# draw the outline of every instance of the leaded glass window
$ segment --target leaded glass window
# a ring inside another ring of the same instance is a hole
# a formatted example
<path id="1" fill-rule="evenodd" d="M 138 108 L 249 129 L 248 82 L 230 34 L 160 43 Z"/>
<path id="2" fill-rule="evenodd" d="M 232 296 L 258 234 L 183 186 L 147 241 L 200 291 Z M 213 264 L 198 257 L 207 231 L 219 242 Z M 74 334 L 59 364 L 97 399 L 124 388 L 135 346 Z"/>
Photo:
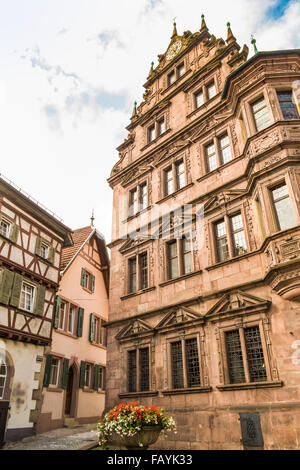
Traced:
<path id="1" fill-rule="evenodd" d="M 264 98 L 259 99 L 259 100 L 252 104 L 252 108 L 257 130 L 258 132 L 261 131 L 270 125 L 271 123 L 268 107 L 267 106 Z"/>
<path id="2" fill-rule="evenodd" d="M 185 185 L 185 173 L 184 162 L 182 161 L 176 163 L 176 171 L 177 185 L 177 189 L 180 189 L 184 187 Z"/>
<path id="3" fill-rule="evenodd" d="M 184 388 L 183 364 L 182 351 L 182 346 L 181 341 L 177 342 L 171 343 L 171 359 L 172 381 L 172 386 L 175 390 L 176 389 Z"/>
<path id="4" fill-rule="evenodd" d="M 148 286 L 148 270 L 147 253 L 142 253 L 144 254 L 140 255 L 140 267 L 141 285 L 141 289 L 146 289 Z"/>
<path id="5" fill-rule="evenodd" d="M 144 348 L 139 350 L 140 358 L 139 369 L 140 367 L 140 391 L 149 391 L 149 348 Z"/>
<path id="6" fill-rule="evenodd" d="M 185 340 L 186 363 L 187 373 L 187 385 L 189 388 L 197 386 L 200 386 L 200 369 L 199 364 L 198 347 L 196 338 L 195 338 Z"/>
<path id="7" fill-rule="evenodd" d="M 174 190 L 173 189 L 174 185 L 173 184 L 173 172 L 172 167 L 165 171 L 166 183 L 166 195 L 168 195 L 172 194 Z"/>
<path id="8" fill-rule="evenodd" d="M 182 243 L 183 250 L 182 248 L 183 254 L 183 274 L 187 274 L 192 272 L 192 257 L 191 244 L 191 240 L 187 238 L 183 238 Z"/>
<path id="9" fill-rule="evenodd" d="M 246 381 L 245 376 L 242 351 L 239 330 L 233 330 L 225 333 L 225 337 L 227 354 L 227 359 L 229 379 L 231 384 L 239 383 L 243 383 Z"/>
<path id="10" fill-rule="evenodd" d="M 243 224 L 242 216 L 243 215 L 239 214 L 238 215 L 231 217 L 232 230 L 234 246 L 234 255 L 237 256 L 244 254 L 247 252 L 247 247 L 244 229 Z"/>
<path id="11" fill-rule="evenodd" d="M 250 377 L 250 381 L 253 382 L 263 381 L 267 380 L 267 376 L 263 351 L 260 334 L 259 327 L 255 326 L 256 327 L 246 328 L 244 331 L 245 338 L 245 342 L 247 354 L 248 365 Z"/>
<path id="12" fill-rule="evenodd" d="M 229 257 L 229 251 L 228 244 L 225 221 L 223 220 L 216 224 L 216 239 L 217 245 L 218 261 L 221 262 L 226 261 Z"/>
<path id="13" fill-rule="evenodd" d="M 224 164 L 232 160 L 232 156 L 229 138 L 227 134 L 225 135 L 219 139 L 220 147 L 222 158 L 222 163 Z"/>
<path id="14" fill-rule="evenodd" d="M 295 119 L 299 119 L 299 117 L 297 109 L 293 101 L 293 96 L 291 91 L 287 91 L 283 92 L 277 92 L 277 94 L 281 109 L 283 116 L 284 119 L 287 120 Z"/>
<path id="15" fill-rule="evenodd" d="M 136 258 L 133 258 L 129 260 L 129 289 L 131 293 L 132 293 L 136 292 L 137 288 L 137 283 L 136 285 L 137 277 L 137 273 Z"/>
<path id="16" fill-rule="evenodd" d="M 168 251 L 169 274 L 169 278 L 172 279 L 176 278 L 179 276 L 178 263 L 177 244 L 176 240 L 167 245 Z"/>
<path id="17" fill-rule="evenodd" d="M 197 108 L 201 107 L 204 103 L 204 95 L 202 90 L 200 91 L 195 94 L 195 98 L 196 108 Z"/>
<path id="18" fill-rule="evenodd" d="M 208 167 L 209 171 L 214 171 L 218 166 L 217 162 L 217 158 L 215 146 L 213 143 L 206 147 L 207 157 Z"/>
<path id="19" fill-rule="evenodd" d="M 272 195 L 274 203 L 275 209 L 280 230 L 284 230 L 293 226 L 296 225 L 294 214 L 291 201 L 289 195 L 288 189 L 286 184 L 281 184 L 283 185 L 277 187 L 272 190 Z"/>
<path id="20" fill-rule="evenodd" d="M 136 374 L 137 370 L 136 355 L 136 350 L 134 350 L 128 352 L 128 391 L 131 392 L 136 392 L 137 390 L 137 385 Z"/>
<path id="21" fill-rule="evenodd" d="M 207 86 L 207 90 L 208 98 L 209 100 L 216 96 L 217 92 L 216 93 L 216 88 L 214 83 L 211 83 L 211 84 Z"/>

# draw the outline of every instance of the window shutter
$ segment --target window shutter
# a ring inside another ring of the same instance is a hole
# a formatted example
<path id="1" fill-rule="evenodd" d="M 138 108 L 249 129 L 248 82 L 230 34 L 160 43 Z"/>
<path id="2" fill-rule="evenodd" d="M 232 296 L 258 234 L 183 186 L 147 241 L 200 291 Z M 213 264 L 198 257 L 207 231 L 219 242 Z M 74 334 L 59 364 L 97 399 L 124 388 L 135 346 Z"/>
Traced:
<path id="1" fill-rule="evenodd" d="M 65 358 L 63 360 L 62 378 L 61 388 L 66 389 L 67 389 L 68 378 L 69 366 L 69 359 Z"/>
<path id="2" fill-rule="evenodd" d="M 80 307 L 78 309 L 78 314 L 77 331 L 77 335 L 78 337 L 82 337 L 83 323 L 84 313 L 84 309 Z"/>
<path id="3" fill-rule="evenodd" d="M 8 306 L 12 288 L 14 277 L 14 273 L 12 272 L 7 269 L 3 269 L 2 277 L 2 281 L 0 287 L 0 302 Z"/>
<path id="4" fill-rule="evenodd" d="M 55 250 L 53 246 L 52 246 L 50 247 L 49 248 L 49 252 L 48 259 L 49 263 L 53 264 L 54 262 Z"/>
<path id="5" fill-rule="evenodd" d="M 23 279 L 23 278 L 20 274 L 16 273 L 14 275 L 14 280 L 11 298 L 10 303 L 10 305 L 15 307 L 19 307 L 20 297 Z"/>
<path id="6" fill-rule="evenodd" d="M 80 375 L 79 386 L 80 388 L 84 388 L 85 372 L 86 362 L 82 361 L 81 360 L 80 371 Z"/>
<path id="7" fill-rule="evenodd" d="M 43 316 L 44 310 L 45 295 L 46 291 L 46 287 L 41 285 L 38 285 L 36 288 L 36 293 L 35 308 L 34 312 L 36 315 Z"/>
<path id="8" fill-rule="evenodd" d="M 94 367 L 94 380 L 93 389 L 97 391 L 98 390 L 99 380 L 99 373 L 100 367 L 97 363 Z"/>
<path id="9" fill-rule="evenodd" d="M 10 239 L 13 243 L 17 243 L 18 236 L 19 232 L 19 226 L 15 224 L 13 224 L 11 228 L 11 232 Z"/>
<path id="10" fill-rule="evenodd" d="M 95 318 L 93 314 L 90 314 L 90 318 L 89 335 L 89 341 L 92 342 L 94 341 L 94 318 Z"/>
<path id="11" fill-rule="evenodd" d="M 39 237 L 36 238 L 35 253 L 36 255 L 40 255 L 41 253 L 41 245 L 42 239 Z"/>
<path id="12" fill-rule="evenodd" d="M 106 388 L 106 369 L 105 367 L 101 368 L 103 369 L 102 374 L 102 389 L 105 390 Z"/>
<path id="13" fill-rule="evenodd" d="M 45 370 L 44 377 L 43 386 L 48 388 L 50 380 L 50 375 L 52 359 L 52 355 L 48 354 L 46 358 Z"/>
<path id="14" fill-rule="evenodd" d="M 82 267 L 81 274 L 81 283 L 80 281 L 81 286 L 84 286 L 84 282 L 86 270 L 83 268 Z"/>
<path id="15" fill-rule="evenodd" d="M 58 295 L 56 298 L 55 308 L 54 321 L 53 325 L 56 330 L 58 327 L 59 318 L 61 303 L 61 299 Z"/>
<path id="16" fill-rule="evenodd" d="M 91 274 L 91 291 L 94 292 L 95 288 L 95 276 Z"/>

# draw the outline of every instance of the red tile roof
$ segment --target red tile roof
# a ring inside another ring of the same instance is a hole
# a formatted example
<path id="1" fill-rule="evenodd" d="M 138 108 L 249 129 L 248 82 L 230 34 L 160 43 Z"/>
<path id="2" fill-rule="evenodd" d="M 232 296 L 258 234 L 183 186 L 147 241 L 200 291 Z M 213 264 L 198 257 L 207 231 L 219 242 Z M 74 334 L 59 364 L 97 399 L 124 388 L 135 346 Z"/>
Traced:
<path id="1" fill-rule="evenodd" d="M 65 268 L 75 255 L 94 229 L 90 226 L 82 228 L 73 231 L 72 236 L 74 242 L 74 245 L 63 249 L 62 253 L 61 270 L 64 270 Z"/>

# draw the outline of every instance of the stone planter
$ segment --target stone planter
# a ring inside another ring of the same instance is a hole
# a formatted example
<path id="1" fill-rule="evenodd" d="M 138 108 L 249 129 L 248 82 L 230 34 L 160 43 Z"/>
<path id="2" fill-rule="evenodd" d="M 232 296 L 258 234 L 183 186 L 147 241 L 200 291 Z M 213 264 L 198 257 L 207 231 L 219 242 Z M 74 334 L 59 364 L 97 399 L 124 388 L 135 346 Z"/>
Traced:
<path id="1" fill-rule="evenodd" d="M 126 447 L 127 450 L 147 450 L 149 446 L 155 443 L 159 437 L 162 428 L 158 425 L 154 425 L 152 426 L 145 426 L 133 436 L 130 437 L 126 436 L 122 436 L 116 433 L 117 432 L 112 432 L 109 438 L 108 443 L 109 445 L 119 447 Z M 138 444 L 142 443 L 143 445 L 142 447 Z"/>

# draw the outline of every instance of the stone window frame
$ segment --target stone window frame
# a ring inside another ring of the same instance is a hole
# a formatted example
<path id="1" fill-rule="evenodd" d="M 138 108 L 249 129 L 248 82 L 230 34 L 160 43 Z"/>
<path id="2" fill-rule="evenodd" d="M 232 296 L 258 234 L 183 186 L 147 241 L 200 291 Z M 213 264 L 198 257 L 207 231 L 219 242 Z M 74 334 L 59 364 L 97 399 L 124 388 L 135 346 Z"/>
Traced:
<path id="1" fill-rule="evenodd" d="M 176 281 L 176 279 L 179 279 L 184 276 L 188 276 L 193 274 L 196 270 L 194 257 L 194 253 L 192 239 L 190 239 L 191 246 L 191 250 L 192 270 L 190 273 L 184 273 L 184 268 L 183 270 L 184 265 L 183 240 L 185 237 L 184 235 L 180 238 L 171 238 L 164 242 L 164 270 L 163 281 Z M 174 242 L 176 241 L 177 252 L 178 268 L 178 276 L 174 278 L 170 278 L 169 265 L 169 252 L 168 254 L 169 245 Z M 192 231 L 192 226 L 191 229 Z"/>
<path id="2" fill-rule="evenodd" d="M 246 99 L 241 102 L 241 107 L 244 112 L 244 116 L 246 116 L 245 127 L 246 127 L 246 131 L 248 138 L 253 136 L 259 133 L 264 132 L 272 125 L 273 125 L 275 121 L 275 117 L 272 106 L 271 106 L 269 94 L 267 86 L 265 86 L 259 90 L 252 92 Z M 270 124 L 264 129 L 260 131 L 257 130 L 256 125 L 255 119 L 253 113 L 252 105 L 259 100 L 264 97 L 266 105 L 268 109 L 270 120 Z"/>
<path id="3" fill-rule="evenodd" d="M 130 295 L 137 295 L 141 294 L 149 289 L 153 287 L 151 282 L 150 269 L 150 254 L 151 246 L 150 248 L 151 239 L 146 246 L 143 244 L 130 251 L 124 255 L 125 271 L 125 277 L 124 294 L 125 296 Z M 147 252 L 148 286 L 144 289 L 140 289 L 140 270 L 139 261 L 140 255 L 146 254 Z M 130 282 L 129 261 L 135 257 L 137 261 L 136 266 L 137 266 L 136 291 L 132 292 L 130 290 Z"/>
<path id="4" fill-rule="evenodd" d="M 154 392 L 153 387 L 154 370 L 152 365 L 154 354 L 152 340 L 152 336 L 151 338 L 141 339 L 138 343 L 123 345 L 121 352 L 121 359 L 122 369 L 125 373 L 121 381 L 121 394 L 131 395 L 141 395 L 149 393 Z M 140 391 L 140 380 L 139 357 L 139 350 L 143 349 L 148 348 L 149 352 L 149 391 Z M 128 352 L 136 350 L 136 368 L 137 372 L 136 379 L 136 392 L 128 392 Z M 130 338 L 127 339 L 130 340 Z"/>
<path id="5" fill-rule="evenodd" d="M 266 236 L 281 232 L 278 225 L 277 216 L 275 209 L 271 192 L 271 189 L 283 183 L 287 184 L 290 199 L 294 214 L 296 224 L 292 228 L 297 226 L 300 222 L 300 207 L 298 207 L 295 195 L 296 195 L 296 187 L 297 183 L 293 180 L 292 176 L 289 170 L 284 169 L 277 174 L 275 180 L 274 175 L 269 176 L 261 181 L 255 195 L 259 194 L 262 211 L 266 218 L 263 225 L 263 230 Z"/>
<path id="6" fill-rule="evenodd" d="M 161 195 L 163 199 L 171 197 L 178 192 L 184 190 L 191 182 L 191 180 L 188 168 L 188 160 L 186 152 L 184 152 L 174 156 L 167 161 L 162 165 L 160 169 L 161 189 Z M 185 181 L 185 185 L 181 188 L 177 188 L 177 180 L 176 165 L 180 164 L 181 161 L 183 161 L 184 167 Z M 173 176 L 173 192 L 167 195 L 166 186 L 166 173 L 169 168 L 172 168 Z"/>
<path id="7" fill-rule="evenodd" d="M 183 323 L 182 325 L 172 325 L 172 331 L 160 332 L 165 336 L 163 344 L 164 344 L 164 371 L 165 369 L 164 386 L 161 393 L 164 395 L 174 395 L 196 393 L 206 393 L 211 391 L 211 388 L 209 384 L 208 369 L 206 364 L 207 356 L 205 348 L 204 328 L 201 326 L 191 331 L 187 331 L 190 327 Z M 200 380 L 200 386 L 189 388 L 188 385 L 186 360 L 185 359 L 185 341 L 189 339 L 193 339 L 197 339 Z M 183 370 L 184 384 L 184 388 L 180 389 L 174 389 L 172 381 L 171 343 L 172 343 L 181 341 L 182 345 Z"/>
<path id="8" fill-rule="evenodd" d="M 263 387 L 282 386 L 283 384 L 279 379 L 279 372 L 273 354 L 269 319 L 266 313 L 262 311 L 249 313 L 244 312 L 225 318 L 216 320 L 215 331 L 217 346 L 219 369 L 219 384 L 216 388 L 221 391 L 231 390 L 260 388 Z M 225 336 L 226 332 L 245 329 L 256 326 L 259 327 L 261 341 L 264 357 L 267 376 L 267 380 L 263 382 L 259 381 L 255 382 L 250 382 L 247 357 L 245 346 L 241 340 L 241 344 L 246 382 L 234 384 L 230 382 L 227 359 L 227 353 Z"/>
<path id="9" fill-rule="evenodd" d="M 151 205 L 150 198 L 150 188 L 151 180 L 149 176 L 146 177 L 142 178 L 141 179 L 141 180 L 137 182 L 136 181 L 129 186 L 127 192 L 127 220 L 132 218 L 137 217 L 145 211 L 147 211 Z M 141 198 L 141 187 L 144 185 L 148 186 L 147 187 L 147 207 L 146 207 L 142 209 L 140 200 Z M 132 192 L 136 189 L 137 191 L 137 201 L 138 205 L 136 213 L 132 213 L 131 209 L 132 203 L 131 196 Z"/>
<path id="10" fill-rule="evenodd" d="M 154 143 L 160 138 L 166 134 L 169 130 L 169 121 L 168 112 L 167 110 L 152 118 L 151 121 L 145 127 L 146 136 L 145 137 L 146 146 L 150 145 Z M 165 129 L 163 133 L 159 133 L 159 124 L 163 119 L 165 124 Z M 154 130 L 155 134 L 153 141 L 149 139 L 149 133 L 151 128 L 153 128 L 154 126 Z"/>
<path id="11" fill-rule="evenodd" d="M 193 103 L 192 108 L 192 112 L 197 111 L 204 107 L 215 99 L 219 92 L 218 81 L 216 77 L 216 73 L 212 76 L 206 77 L 203 81 L 201 85 L 202 86 L 198 86 L 191 91 L 192 103 Z M 201 106 L 197 107 L 196 96 L 202 90 L 204 103 Z M 208 97 L 208 89 L 211 84 L 214 84 L 216 92 L 215 96 L 211 98 Z"/>
<path id="12" fill-rule="evenodd" d="M 233 143 L 232 135 L 230 125 L 223 126 L 215 135 L 210 135 L 205 138 L 200 144 L 202 159 L 202 167 L 205 168 L 205 174 L 210 174 L 229 164 L 233 162 L 236 157 L 234 144 Z M 220 142 L 221 138 L 225 136 L 227 134 L 231 151 L 232 158 L 229 162 L 223 163 L 221 150 L 220 146 Z M 216 156 L 217 160 L 217 168 L 214 170 L 210 170 L 208 164 L 207 152 L 207 148 L 212 142 L 215 147 Z"/>
<path id="13" fill-rule="evenodd" d="M 209 229 L 210 245 L 212 248 L 212 253 L 213 265 L 239 259 L 240 257 L 250 253 L 251 251 L 251 245 L 248 232 L 247 221 L 244 205 L 243 204 L 239 204 L 226 211 L 220 212 L 209 219 L 208 224 Z M 247 246 L 247 252 L 238 256 L 234 256 L 233 237 L 230 219 L 239 213 L 241 213 L 243 223 L 243 227 Z M 226 230 L 229 253 L 229 258 L 225 261 L 218 261 L 218 252 L 216 239 L 215 226 L 220 220 L 224 219 L 226 226 Z"/>

